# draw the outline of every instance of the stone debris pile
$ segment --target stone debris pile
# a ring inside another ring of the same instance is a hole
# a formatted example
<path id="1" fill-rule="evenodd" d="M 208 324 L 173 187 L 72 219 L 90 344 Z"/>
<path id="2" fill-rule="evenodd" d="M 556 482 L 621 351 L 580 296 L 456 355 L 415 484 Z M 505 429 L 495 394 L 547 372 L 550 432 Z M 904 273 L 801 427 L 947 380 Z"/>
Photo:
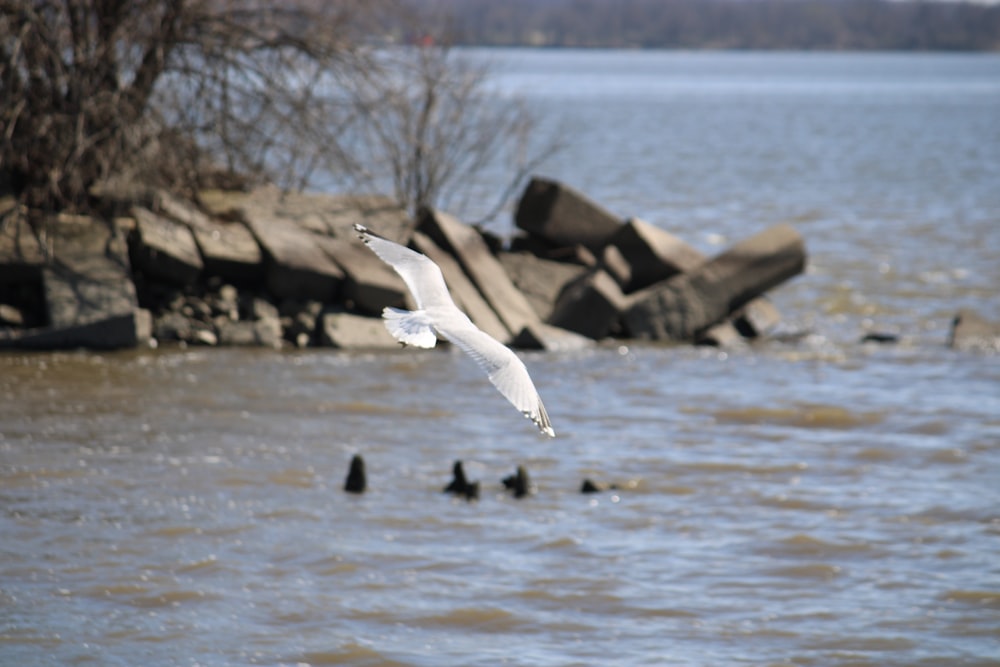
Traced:
<path id="1" fill-rule="evenodd" d="M 483 331 L 515 347 L 553 350 L 582 347 L 606 337 L 726 345 L 765 334 L 781 317 L 763 294 L 805 270 L 806 252 L 802 237 L 790 225 L 777 225 L 745 239 L 715 257 L 707 257 L 675 235 L 639 218 L 622 219 L 560 182 L 535 177 L 525 188 L 515 215 L 518 233 L 508 244 L 439 210 L 424 210 L 414 219 L 385 197 L 282 193 L 275 189 L 202 192 L 197 204 L 159 190 L 103 197 L 102 217 L 57 215 L 30 229 L 21 216 L 5 215 L 0 234 L 0 347 L 119 349 L 154 344 L 378 348 L 398 347 L 378 319 L 385 306 L 414 308 L 404 282 L 358 241 L 350 226 L 356 222 L 427 255 L 439 265 L 456 302 Z M 0 200 L 0 215 L 11 212 L 13 202 Z"/>

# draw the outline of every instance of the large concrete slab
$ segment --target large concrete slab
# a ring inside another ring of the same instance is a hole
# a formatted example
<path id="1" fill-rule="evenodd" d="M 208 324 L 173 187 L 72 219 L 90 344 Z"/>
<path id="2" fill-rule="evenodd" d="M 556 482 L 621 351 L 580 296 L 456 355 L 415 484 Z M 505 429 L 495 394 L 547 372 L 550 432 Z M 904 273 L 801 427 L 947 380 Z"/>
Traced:
<path id="1" fill-rule="evenodd" d="M 105 349 L 134 347 L 149 339 L 151 328 L 149 312 L 139 309 L 130 270 L 125 240 L 119 230 L 105 221 L 89 217 L 60 214 L 43 221 L 52 253 L 50 260 L 42 267 L 37 267 L 45 309 L 44 326 L 6 331 L 0 343 L 1 347 L 45 348 L 49 349 L 82 347 Z"/>
<path id="2" fill-rule="evenodd" d="M 397 349 L 401 346 L 386 329 L 381 318 L 369 317 L 343 312 L 331 312 L 321 315 L 319 326 L 319 335 L 320 341 L 323 346 L 345 349 Z"/>
<path id="3" fill-rule="evenodd" d="M 32 329 L 16 333 L 0 333 L 0 348 L 53 350 L 54 349 L 75 349 L 80 348 L 104 350 L 133 348 L 148 343 L 152 334 L 152 317 L 148 310 L 136 309 L 131 312 L 70 326 Z"/>
<path id="4" fill-rule="evenodd" d="M 298 227 L 321 235 L 349 239 L 354 233 L 352 227 L 353 223 L 360 223 L 387 238 L 405 245 L 414 227 L 414 222 L 404 209 L 389 197 L 378 195 L 336 195 L 296 192 L 285 192 L 273 186 L 265 186 L 249 192 L 239 192 L 219 190 L 206 190 L 199 193 L 199 198 L 207 210 L 214 216 L 227 219 L 239 219 L 244 209 L 251 208 L 267 211 L 274 216 L 294 222 Z"/>
<path id="5" fill-rule="evenodd" d="M 135 288 L 132 282 L 125 240 L 120 232 L 103 221 L 85 216 L 58 215 L 50 221 L 49 227 L 53 248 L 53 260 L 43 269 L 43 287 L 48 314 L 48 324 L 55 328 L 76 326 L 133 312 L 138 306 Z"/>
<path id="6" fill-rule="evenodd" d="M 621 291 L 616 281 L 604 270 L 599 269 L 591 271 L 567 287 L 559 299 L 547 323 L 588 337 L 596 341 L 615 333 L 622 315 L 629 305 L 629 301 Z"/>
<path id="7" fill-rule="evenodd" d="M 490 251 L 478 231 L 444 212 L 428 209 L 421 218 L 419 230 L 425 233 L 441 247 L 451 252 L 487 302 L 497 314 L 509 332 L 519 332 L 525 327 L 541 321 L 526 298 L 511 281 L 502 265 Z"/>
<path id="8" fill-rule="evenodd" d="M 37 279 L 41 268 L 47 261 L 46 252 L 36 233 L 31 227 L 26 218 L 15 211 L 16 205 L 10 197 L 0 199 L 0 263 L 0 283 L 9 282 L 19 282 L 23 280 Z"/>
<path id="9" fill-rule="evenodd" d="M 183 225 L 142 207 L 134 207 L 131 212 L 136 224 L 130 246 L 134 268 L 150 278 L 183 286 L 193 284 L 198 278 L 204 267 L 199 250 L 191 230 Z"/>
<path id="10" fill-rule="evenodd" d="M 791 225 L 777 225 L 741 242 L 690 272 L 676 276 L 631 295 L 632 304 L 624 314 L 623 321 L 627 334 L 637 338 L 680 341 L 692 341 L 711 326 L 718 323 L 760 295 L 803 271 L 807 262 L 803 239 Z"/>
<path id="11" fill-rule="evenodd" d="M 211 217 L 189 202 L 164 191 L 154 194 L 152 205 L 157 212 L 184 225 L 192 232 L 203 262 L 205 276 L 218 276 L 224 280 L 236 284 L 250 284 L 261 282 L 263 277 L 263 254 L 251 231 L 240 221 L 223 222 Z"/>
<path id="12" fill-rule="evenodd" d="M 265 260 L 265 284 L 270 293 L 278 298 L 303 301 L 313 299 L 329 304 L 338 297 L 345 275 L 341 267 L 328 256 L 316 241 L 317 235 L 305 230 L 292 221 L 275 215 L 268 208 L 249 205 L 241 210 L 241 214 L 264 252 Z"/>
<path id="13" fill-rule="evenodd" d="M 705 257 L 698 251 L 680 238 L 639 218 L 631 218 L 609 239 L 608 244 L 617 248 L 630 267 L 628 282 L 622 287 L 627 294 L 680 273 L 691 271 L 705 261 Z"/>
<path id="14" fill-rule="evenodd" d="M 581 244 L 595 252 L 599 252 L 621 225 L 621 219 L 569 186 L 557 181 L 537 177 L 531 179 L 521 196 L 515 216 L 516 226 L 556 246 L 569 246 Z"/>
<path id="15" fill-rule="evenodd" d="M 413 302 L 404 281 L 393 269 L 382 261 L 359 240 L 355 234 L 350 241 L 343 239 L 317 235 L 315 241 L 322 249 L 344 272 L 344 282 L 341 295 L 355 307 L 370 314 L 379 315 L 385 307 L 413 307 Z"/>
<path id="16" fill-rule="evenodd" d="M 541 258 L 526 252 L 502 252 L 497 257 L 513 283 L 525 296 L 541 320 L 545 320 L 551 315 L 560 294 L 565 286 L 580 277 L 587 269 L 576 264 L 558 262 Z"/>

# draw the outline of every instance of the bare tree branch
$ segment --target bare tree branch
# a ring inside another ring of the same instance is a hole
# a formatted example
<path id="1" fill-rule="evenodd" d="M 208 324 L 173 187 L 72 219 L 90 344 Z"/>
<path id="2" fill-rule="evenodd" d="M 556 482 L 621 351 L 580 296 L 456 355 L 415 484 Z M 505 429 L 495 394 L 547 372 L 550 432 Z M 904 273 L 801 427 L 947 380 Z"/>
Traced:
<path id="1" fill-rule="evenodd" d="M 351 103 L 356 112 L 347 128 L 348 144 L 362 156 L 356 163 L 338 165 L 360 187 L 391 188 L 398 202 L 413 213 L 426 206 L 442 206 L 465 188 L 466 181 L 506 157 L 510 161 L 504 167 L 513 175 L 510 184 L 504 188 L 498 201 L 482 221 L 498 214 L 531 169 L 560 148 L 556 138 L 534 150 L 529 141 L 537 125 L 520 101 L 490 93 L 488 86 L 489 68 L 462 58 L 461 54 L 445 47 L 402 47 L 380 51 L 375 67 L 366 75 L 348 83 Z"/>
<path id="2" fill-rule="evenodd" d="M 316 151 L 338 145 L 328 128 L 337 126 L 339 109 L 316 94 L 319 79 L 335 80 L 365 62 L 365 35 L 389 0 L 206 0 L 0 0 L 0 186 L 14 191 L 28 208 L 87 208 L 91 187 L 111 177 L 135 174 L 181 188 L 196 188 L 199 174 L 221 165 L 249 176 L 303 182 L 302 168 L 316 169 Z M 149 150 L 158 145 L 161 159 L 151 160 Z"/>

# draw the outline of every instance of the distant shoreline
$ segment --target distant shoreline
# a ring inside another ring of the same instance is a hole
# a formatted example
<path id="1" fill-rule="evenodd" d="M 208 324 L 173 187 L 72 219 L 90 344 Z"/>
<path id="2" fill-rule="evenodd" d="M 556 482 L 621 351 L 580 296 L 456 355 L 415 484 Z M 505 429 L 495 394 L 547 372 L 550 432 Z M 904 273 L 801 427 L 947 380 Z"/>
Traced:
<path id="1" fill-rule="evenodd" d="M 861 0 L 847 3 L 834 0 L 675 0 L 667 4 L 659 0 L 618 0 L 612 3 L 589 0 L 511 0 L 501 4 L 488 0 L 439 0 L 426 9 L 412 7 L 430 25 L 445 26 L 427 35 L 399 25 L 396 35 L 407 35 L 404 41 L 415 44 L 443 43 L 467 47 L 526 47 L 537 48 L 796 51 L 1000 52 L 1000 4 L 877 0 Z"/>

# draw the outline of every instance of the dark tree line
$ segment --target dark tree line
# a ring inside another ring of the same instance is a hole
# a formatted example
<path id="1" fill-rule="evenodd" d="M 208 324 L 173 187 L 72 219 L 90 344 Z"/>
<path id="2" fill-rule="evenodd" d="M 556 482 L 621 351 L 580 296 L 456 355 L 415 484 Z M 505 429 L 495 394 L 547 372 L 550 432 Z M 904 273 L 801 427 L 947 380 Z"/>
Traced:
<path id="1" fill-rule="evenodd" d="M 504 0 L 411 0 L 415 9 L 433 15 L 450 28 L 453 42 L 462 45 L 639 48 L 845 50 L 1000 50 L 1000 7 L 958 2 L 870 0 Z"/>

